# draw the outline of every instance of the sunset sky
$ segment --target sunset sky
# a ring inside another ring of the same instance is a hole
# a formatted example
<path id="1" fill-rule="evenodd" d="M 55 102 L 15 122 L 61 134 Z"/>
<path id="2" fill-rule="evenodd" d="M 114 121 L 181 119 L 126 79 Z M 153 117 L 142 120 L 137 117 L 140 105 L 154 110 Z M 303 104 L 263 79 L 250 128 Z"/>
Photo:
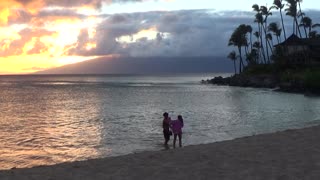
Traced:
<path id="1" fill-rule="evenodd" d="M 227 0 L 221 1 L 209 0 L 88 0 L 6 0 L 0 2 L 0 74 L 13 74 L 28 73 L 103 56 L 117 56 L 121 55 L 128 56 L 211 56 L 218 55 L 225 56 L 230 50 L 227 46 L 227 40 L 236 26 L 242 23 L 253 23 L 253 14 L 251 6 L 256 3 L 260 5 L 272 5 L 273 0 Z M 307 14 L 314 19 L 315 23 L 320 23 L 319 3 L 315 0 L 305 0 L 302 5 Z M 273 13 L 276 20 L 277 13 Z M 291 20 L 288 16 L 286 21 Z"/>

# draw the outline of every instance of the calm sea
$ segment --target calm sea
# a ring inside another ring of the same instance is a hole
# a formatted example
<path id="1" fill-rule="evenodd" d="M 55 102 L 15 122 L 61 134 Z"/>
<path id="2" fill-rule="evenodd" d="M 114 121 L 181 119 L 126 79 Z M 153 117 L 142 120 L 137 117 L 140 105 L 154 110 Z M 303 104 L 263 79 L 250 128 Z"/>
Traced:
<path id="1" fill-rule="evenodd" d="M 30 76 L 0 76 L 0 169 L 8 169 L 14 167 L 28 167 L 119 155 L 152 150 L 164 150 L 161 125 L 163 112 L 168 111 L 174 120 L 179 113 L 184 117 L 185 124 L 183 138 L 183 145 L 199 144 L 227 140 L 239 137 L 288 129 L 316 125 L 320 124 L 320 97 L 307 97 L 302 95 L 277 92 L 267 89 L 258 89 L 208 85 L 200 84 L 201 79 L 206 79 L 219 74 L 182 74 L 178 75 L 144 76 L 140 75 L 102 75 Z"/>

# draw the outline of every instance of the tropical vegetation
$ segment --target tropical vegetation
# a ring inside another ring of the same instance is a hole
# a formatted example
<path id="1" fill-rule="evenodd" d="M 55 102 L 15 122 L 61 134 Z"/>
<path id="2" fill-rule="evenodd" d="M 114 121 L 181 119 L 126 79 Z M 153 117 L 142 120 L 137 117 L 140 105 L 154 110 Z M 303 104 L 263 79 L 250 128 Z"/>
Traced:
<path id="1" fill-rule="evenodd" d="M 252 7 L 255 14 L 253 21 L 256 25 L 255 29 L 250 25 L 244 24 L 240 24 L 231 35 L 231 36 L 227 45 L 236 47 L 236 51 L 233 50 L 228 56 L 234 63 L 234 69 L 238 63 L 238 70 L 234 72 L 241 74 L 243 70 L 250 66 L 252 67 L 261 65 L 272 64 L 276 63 L 285 57 L 281 56 L 282 53 L 278 50 L 273 48 L 275 40 L 277 44 L 289 38 L 285 26 L 284 19 L 284 15 L 290 16 L 292 19 L 292 33 L 301 38 L 307 38 L 320 39 L 320 35 L 315 29 L 320 26 L 320 24 L 314 24 L 311 18 L 309 17 L 302 11 L 301 6 L 302 0 L 274 0 L 272 7 L 260 6 L 255 3 Z M 280 16 L 279 22 L 269 22 L 269 17 L 278 12 Z M 253 34 L 256 39 L 251 39 Z"/>
<path id="2" fill-rule="evenodd" d="M 299 84 L 305 87 L 316 88 L 320 91 L 320 66 L 316 67 L 309 65 L 308 55 L 304 54 L 300 55 L 305 59 L 302 64 L 288 64 L 293 56 L 289 56 L 284 53 L 285 48 L 274 48 L 274 45 L 285 41 L 292 35 L 287 32 L 291 32 L 296 36 L 302 39 L 318 39 L 320 42 L 320 35 L 317 30 L 320 24 L 314 23 L 312 19 L 306 13 L 302 11 L 302 0 L 274 0 L 273 5 L 269 7 L 265 6 L 259 6 L 258 4 L 254 4 L 252 8 L 255 13 L 253 20 L 255 27 L 247 24 L 241 24 L 234 30 L 229 39 L 228 46 L 232 46 L 236 48 L 231 51 L 227 57 L 233 61 L 234 70 L 235 76 L 244 75 L 246 76 L 259 74 L 276 75 L 281 82 L 299 82 Z M 284 21 L 285 16 L 291 17 L 292 19 L 291 30 Z M 276 14 L 280 21 L 274 22 L 269 22 L 271 16 Z"/>

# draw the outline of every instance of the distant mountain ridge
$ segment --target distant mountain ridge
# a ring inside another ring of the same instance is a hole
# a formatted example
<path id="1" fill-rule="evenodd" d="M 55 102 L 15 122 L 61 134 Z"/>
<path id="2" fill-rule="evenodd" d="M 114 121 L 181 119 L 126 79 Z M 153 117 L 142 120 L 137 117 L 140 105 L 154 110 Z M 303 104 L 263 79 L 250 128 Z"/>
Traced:
<path id="1" fill-rule="evenodd" d="M 95 59 L 84 61 L 79 63 L 71 64 L 60 67 L 50 69 L 36 72 L 35 74 L 150 74 L 173 73 L 195 73 L 218 72 L 232 72 L 233 66 L 231 61 L 225 58 L 213 57 L 118 57 L 114 58 L 108 57 L 103 57 Z"/>

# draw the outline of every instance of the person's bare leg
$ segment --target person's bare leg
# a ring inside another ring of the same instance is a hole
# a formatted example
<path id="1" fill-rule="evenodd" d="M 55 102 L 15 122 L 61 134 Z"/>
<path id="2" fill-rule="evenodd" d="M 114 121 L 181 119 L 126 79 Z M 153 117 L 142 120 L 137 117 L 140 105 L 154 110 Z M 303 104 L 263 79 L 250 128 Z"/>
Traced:
<path id="1" fill-rule="evenodd" d="M 173 147 L 175 148 L 177 136 L 177 134 L 174 134 Z"/>
<path id="2" fill-rule="evenodd" d="M 179 147 L 182 147 L 182 134 L 178 134 L 179 140 Z"/>
<path id="3" fill-rule="evenodd" d="M 169 139 L 170 138 L 166 138 L 165 141 L 165 145 L 168 145 Z"/>
<path id="4" fill-rule="evenodd" d="M 167 136 L 169 135 L 164 134 L 165 142 L 164 140 L 164 145 L 167 146 L 170 139 L 171 138 Z"/>

